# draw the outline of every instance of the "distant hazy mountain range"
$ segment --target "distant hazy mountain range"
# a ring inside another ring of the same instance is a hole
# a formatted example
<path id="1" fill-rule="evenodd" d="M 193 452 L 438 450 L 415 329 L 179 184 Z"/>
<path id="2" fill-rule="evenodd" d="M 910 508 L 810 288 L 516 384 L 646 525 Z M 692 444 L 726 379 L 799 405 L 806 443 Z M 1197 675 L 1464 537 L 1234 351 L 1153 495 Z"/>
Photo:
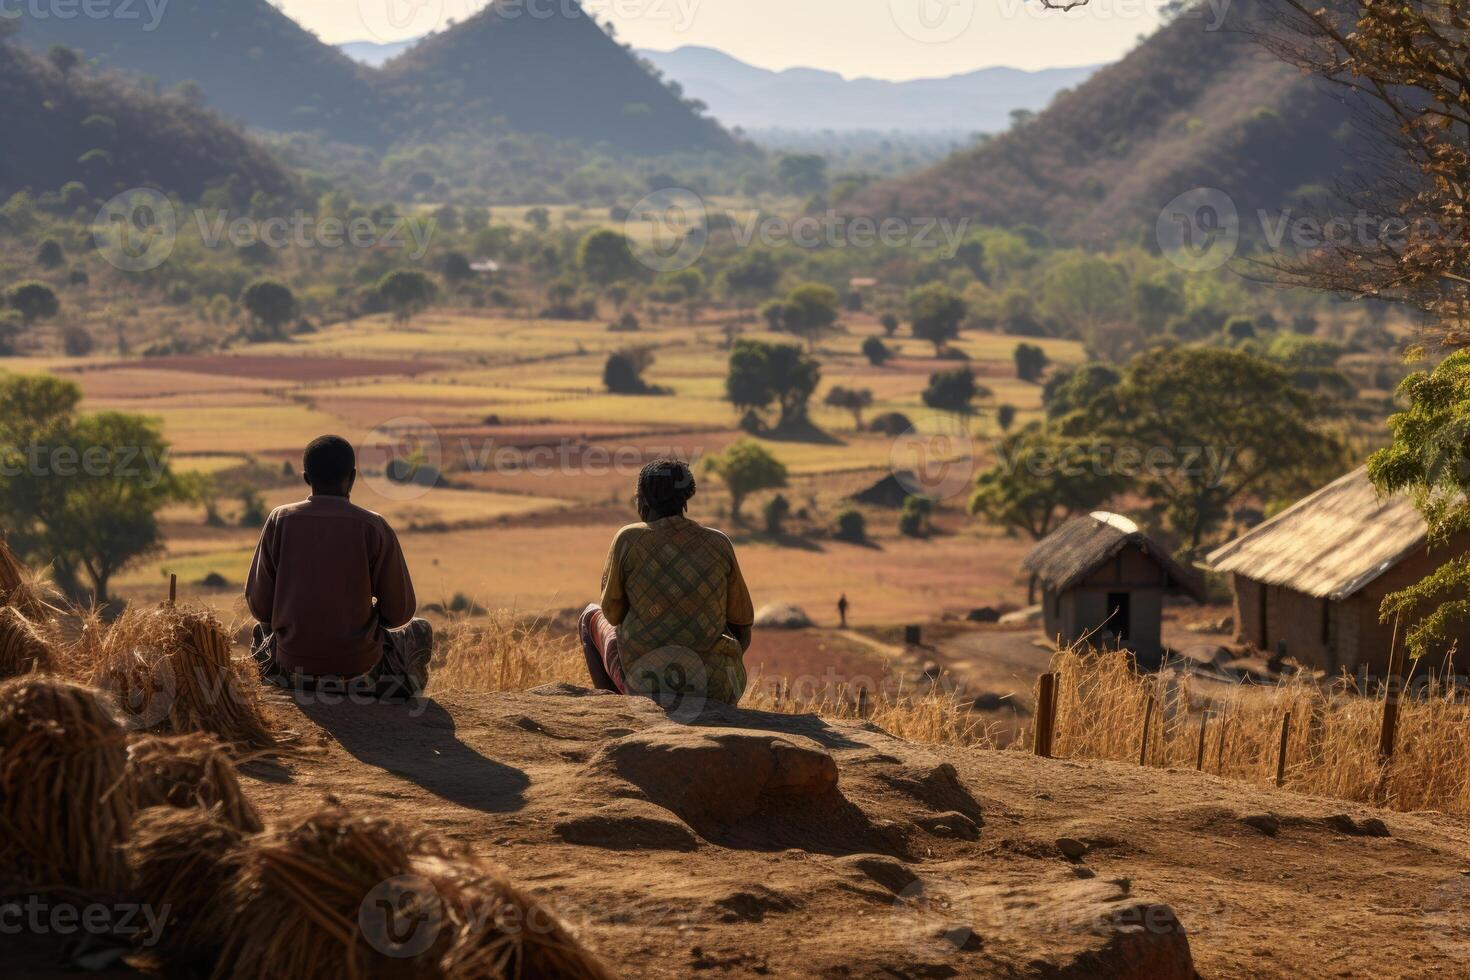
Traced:
<path id="1" fill-rule="evenodd" d="M 847 79 L 833 72 L 804 68 L 775 71 L 754 67 L 720 51 L 706 47 L 686 46 L 667 53 L 640 49 L 637 53 L 684 87 L 686 94 L 707 103 L 713 116 L 727 126 L 749 128 L 997 132 L 1009 128 L 1012 109 L 1041 111 L 1058 91 L 1079 85 L 1101 66 L 1049 69 L 1033 72 L 1000 66 L 949 77 L 896 82 L 867 78 Z"/>
<path id="2" fill-rule="evenodd" d="M 957 76 L 901 82 L 862 78 L 849 80 L 836 73 L 803 67 L 779 71 L 757 68 L 717 49 L 688 45 L 669 52 L 637 49 L 636 53 L 683 87 L 687 95 L 707 103 L 711 115 L 725 125 L 751 129 L 997 132 L 1009 128 L 1012 109 L 1042 110 L 1057 92 L 1084 82 L 1101 66 L 1026 71 L 1002 67 L 983 69 Z M 361 63 L 377 67 L 414 46 L 415 39 L 396 43 L 354 42 L 341 45 L 341 51 Z"/>

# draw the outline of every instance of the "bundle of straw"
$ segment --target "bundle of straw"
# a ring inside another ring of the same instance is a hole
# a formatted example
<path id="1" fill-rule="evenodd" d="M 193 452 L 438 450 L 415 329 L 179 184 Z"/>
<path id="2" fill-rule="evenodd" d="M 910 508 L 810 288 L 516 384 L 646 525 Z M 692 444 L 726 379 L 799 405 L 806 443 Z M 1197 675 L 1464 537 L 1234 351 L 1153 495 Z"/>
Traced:
<path id="1" fill-rule="evenodd" d="M 423 964 L 437 962 L 434 954 L 396 961 L 375 948 L 359 928 L 360 911 L 372 892 L 386 882 L 414 873 L 413 856 L 420 852 L 438 853 L 422 837 L 384 819 L 356 817 L 329 800 L 328 805 L 289 828 L 256 839 L 244 851 L 230 890 L 232 907 L 215 976 L 262 980 L 290 977 L 300 980 L 334 980 L 395 973 L 424 977 Z"/>
<path id="2" fill-rule="evenodd" d="M 238 869 L 244 837 L 238 828 L 213 811 L 165 806 L 141 810 L 134 821 L 126 854 L 135 896 L 163 916 L 158 935 L 139 935 L 139 943 L 168 966 L 170 975 L 201 975 L 208 972 L 215 960 L 226 923 L 228 885 Z"/>
<path id="3" fill-rule="evenodd" d="M 51 642 L 18 608 L 11 606 L 0 606 L 0 678 L 19 676 L 25 674 L 41 672 L 49 673 L 55 670 L 56 658 Z"/>
<path id="4" fill-rule="evenodd" d="M 232 884 L 233 906 L 215 977 L 262 978 L 288 976 L 304 980 L 396 976 L 453 980 L 511 980 L 515 978 L 557 978 L 561 980 L 611 980 L 612 974 L 543 907 L 505 880 L 400 825 L 382 819 L 354 817 L 332 802 L 290 829 L 247 841 L 237 877 Z M 384 902 L 393 913 L 395 926 L 412 925 L 401 937 L 381 921 Z M 408 937 L 423 940 L 422 948 L 397 946 Z"/>
<path id="5" fill-rule="evenodd" d="M 27 618 L 34 621 L 48 621 L 56 611 L 44 600 L 44 590 L 27 568 L 12 552 L 2 537 L 0 537 L 0 605 L 12 607 L 18 610 Z"/>
<path id="6" fill-rule="evenodd" d="M 432 882 L 449 910 L 456 931 L 439 964 L 446 980 L 502 980 L 525 977 L 554 977 L 563 980 L 612 980 L 613 974 L 596 956 L 579 944 L 565 926 L 544 906 L 503 877 L 472 866 L 446 866 L 431 860 L 421 865 L 428 880 Z"/>
<path id="7" fill-rule="evenodd" d="M 31 675 L 0 682 L 0 876 L 36 890 L 72 887 L 99 894 L 117 894 L 125 885 L 125 867 L 119 847 L 126 837 L 133 812 L 124 783 L 126 764 L 126 732 L 97 691 L 39 675 Z"/>
<path id="8" fill-rule="evenodd" d="M 209 732 L 233 747 L 272 748 L 281 744 L 262 714 L 256 686 L 244 683 L 230 657 L 231 640 L 218 620 L 208 609 L 186 609 L 167 604 L 152 610 L 130 608 L 112 624 L 96 649 L 92 681 L 115 695 L 133 727 L 170 733 Z"/>
<path id="9" fill-rule="evenodd" d="M 137 808 L 157 807 L 198 808 L 214 811 L 219 820 L 245 833 L 256 833 L 264 828 L 256 807 L 245 796 L 228 753 L 212 738 L 199 732 L 178 736 L 146 736 L 133 742 L 128 749 L 128 782 Z"/>

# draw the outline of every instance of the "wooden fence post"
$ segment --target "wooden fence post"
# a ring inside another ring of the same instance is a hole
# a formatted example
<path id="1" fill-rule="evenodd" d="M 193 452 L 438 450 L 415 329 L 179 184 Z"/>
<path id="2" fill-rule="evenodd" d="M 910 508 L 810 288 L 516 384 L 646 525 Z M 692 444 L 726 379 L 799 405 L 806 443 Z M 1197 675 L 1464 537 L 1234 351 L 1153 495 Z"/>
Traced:
<path id="1" fill-rule="evenodd" d="M 1277 768 L 1276 786 L 1281 788 L 1284 784 L 1291 721 L 1291 714 L 1288 710 L 1283 717 Z"/>
<path id="2" fill-rule="evenodd" d="M 1225 768 L 1225 756 L 1229 715 L 1222 712 L 1219 730 L 1217 754 L 1217 773 L 1223 776 Z"/>
<path id="3" fill-rule="evenodd" d="M 1202 772 L 1205 756 L 1207 727 L 1210 716 L 1210 712 L 1207 708 L 1202 714 L 1199 729 L 1197 753 L 1197 770 Z"/>
<path id="4" fill-rule="evenodd" d="M 1139 762 L 1139 766 L 1145 766 L 1147 762 L 1150 728 L 1155 703 L 1153 695 L 1149 694 L 1143 723 Z"/>
<path id="5" fill-rule="evenodd" d="M 1044 758 L 1052 758 L 1055 721 L 1056 693 L 1057 674 L 1049 672 L 1040 675 L 1034 743 L 1035 754 Z"/>
<path id="6" fill-rule="evenodd" d="M 177 596 L 177 574 L 170 573 L 169 596 L 168 601 L 170 605 L 176 604 Z"/>
<path id="7" fill-rule="evenodd" d="M 1401 662 L 1402 654 L 1397 645 L 1399 621 L 1396 617 L 1391 647 L 1389 673 L 1380 736 L 1379 750 L 1380 762 L 1387 763 L 1392 757 L 1395 750 L 1396 730 L 1400 706 L 1399 700 L 1401 696 L 1399 678 L 1402 668 Z"/>

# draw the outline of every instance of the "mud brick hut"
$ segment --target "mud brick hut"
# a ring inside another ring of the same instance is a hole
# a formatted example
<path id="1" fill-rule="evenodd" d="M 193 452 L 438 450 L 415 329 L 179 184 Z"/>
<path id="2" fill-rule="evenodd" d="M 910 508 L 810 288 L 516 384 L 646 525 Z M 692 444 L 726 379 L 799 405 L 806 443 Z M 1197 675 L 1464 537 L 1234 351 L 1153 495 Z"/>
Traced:
<path id="1" fill-rule="evenodd" d="M 1273 654 L 1280 653 L 1332 674 L 1344 671 L 1386 675 L 1394 639 L 1394 624 L 1379 621 L 1383 596 L 1418 581 L 1451 558 L 1467 553 L 1470 537 L 1462 536 L 1430 549 L 1426 524 L 1407 495 L 1379 496 L 1362 467 L 1324 487 L 1207 556 L 1207 567 L 1232 576 L 1238 640 Z M 1470 651 L 1470 625 L 1464 626 L 1457 646 Z M 1442 651 L 1431 666 L 1442 666 Z"/>
<path id="2" fill-rule="evenodd" d="M 1201 602 L 1205 596 L 1198 575 L 1176 561 L 1126 517 L 1102 512 L 1073 518 L 1037 544 L 1022 564 L 1043 586 L 1043 624 L 1048 636 L 1068 645 L 1088 637 L 1094 646 L 1120 645 L 1133 651 L 1141 663 L 1156 663 L 1162 658 L 1162 614 L 1165 596 L 1182 594 Z"/>

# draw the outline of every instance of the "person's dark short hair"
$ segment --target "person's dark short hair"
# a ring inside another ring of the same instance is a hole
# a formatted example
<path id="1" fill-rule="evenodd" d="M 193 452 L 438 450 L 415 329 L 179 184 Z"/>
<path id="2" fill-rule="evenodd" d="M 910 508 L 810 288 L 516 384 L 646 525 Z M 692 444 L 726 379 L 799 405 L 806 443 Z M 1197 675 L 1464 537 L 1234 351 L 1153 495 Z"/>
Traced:
<path id="1" fill-rule="evenodd" d="M 671 458 L 660 458 L 646 465 L 639 474 L 637 489 L 637 503 L 640 514 L 645 520 L 653 520 L 665 517 L 681 515 L 686 511 L 688 502 L 696 493 L 696 482 L 690 467 L 683 461 Z"/>
<path id="2" fill-rule="evenodd" d="M 341 436 L 328 435 L 315 438 L 307 447 L 303 456 L 303 467 L 307 480 L 313 488 L 334 488 L 343 484 L 356 468 L 355 452 L 351 444 Z"/>

